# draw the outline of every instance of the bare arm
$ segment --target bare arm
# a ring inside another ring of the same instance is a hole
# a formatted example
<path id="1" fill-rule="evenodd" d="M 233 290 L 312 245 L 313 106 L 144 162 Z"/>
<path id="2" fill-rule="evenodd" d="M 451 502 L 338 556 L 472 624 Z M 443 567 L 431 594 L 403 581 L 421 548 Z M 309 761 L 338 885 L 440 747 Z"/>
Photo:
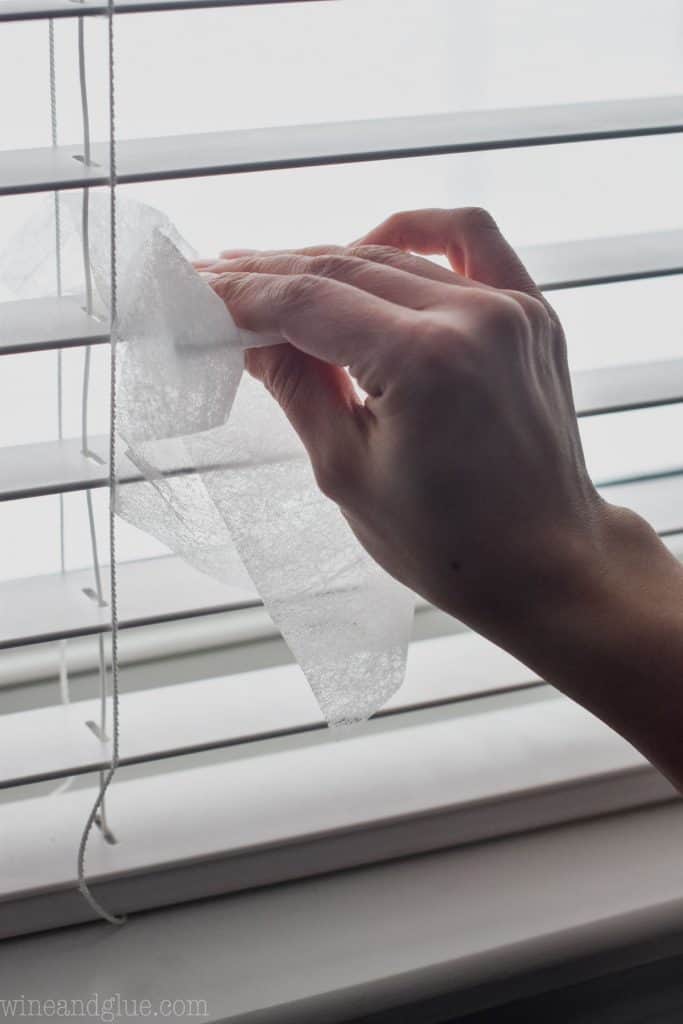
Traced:
<path id="1" fill-rule="evenodd" d="M 305 443 L 321 488 L 338 503 L 363 545 L 392 575 L 514 654 L 622 734 L 683 790 L 683 570 L 643 519 L 603 502 L 588 478 L 574 412 L 563 331 L 556 316 L 490 218 L 481 210 L 425 211 L 395 215 L 354 247 L 243 256 L 214 264 L 214 286 L 242 327 L 280 333 L 289 344 L 249 352 L 247 368 L 273 392 Z M 447 253 L 452 272 L 414 254 Z M 369 396 L 359 400 L 348 373 Z"/>

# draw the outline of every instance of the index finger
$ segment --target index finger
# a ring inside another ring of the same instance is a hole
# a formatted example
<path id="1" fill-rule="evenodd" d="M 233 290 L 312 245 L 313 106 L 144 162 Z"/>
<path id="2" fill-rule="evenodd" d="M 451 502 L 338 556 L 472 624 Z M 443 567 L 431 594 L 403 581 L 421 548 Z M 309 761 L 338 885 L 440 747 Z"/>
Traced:
<path id="1" fill-rule="evenodd" d="M 384 244 L 426 255 L 445 254 L 454 270 L 473 280 L 498 288 L 522 291 L 544 301 L 542 294 L 514 250 L 502 235 L 494 219 L 486 210 L 474 207 L 457 209 L 429 209 L 410 211 L 394 214 L 372 231 L 362 240 L 362 244 Z"/>

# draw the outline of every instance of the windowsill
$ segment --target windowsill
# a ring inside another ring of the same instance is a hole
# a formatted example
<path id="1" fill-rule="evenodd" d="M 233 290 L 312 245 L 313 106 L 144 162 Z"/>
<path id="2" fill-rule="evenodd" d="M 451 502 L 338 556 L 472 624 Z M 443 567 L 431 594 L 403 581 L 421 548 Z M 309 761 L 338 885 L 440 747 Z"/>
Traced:
<path id="1" fill-rule="evenodd" d="M 683 843 L 683 808 L 675 803 L 370 867 L 135 916 L 121 930 L 100 922 L 4 943 L 2 998 L 63 999 L 111 998 L 148 999 L 154 1006 L 164 999 L 205 999 L 208 1021 L 259 1024 L 331 1024 L 453 992 L 452 1013 L 469 1011 L 530 991 L 519 987 L 529 972 L 548 971 L 588 957 L 612 954 L 612 969 L 619 964 L 620 949 L 664 940 L 680 929 L 683 895 L 679 852 Z M 656 944 L 643 957 L 657 958 Z"/>
<path id="2" fill-rule="evenodd" d="M 266 744 L 251 754 L 238 751 L 221 763 L 118 781 L 111 791 L 107 803 L 109 823 L 120 842 L 108 845 L 96 832 L 88 848 L 87 871 L 97 897 L 113 912 L 129 912 L 301 878 L 450 847 L 455 847 L 605 813 L 674 799 L 672 787 L 623 740 L 582 709 L 545 687 L 506 698 L 483 698 L 448 709 L 430 709 L 364 724 L 351 730 L 298 738 L 269 750 Z M 88 921 L 93 915 L 74 886 L 76 840 L 93 800 L 93 789 L 78 788 L 2 806 L 3 847 L 0 886 L 0 936 Z"/>
<path id="3" fill-rule="evenodd" d="M 149 909 L 130 918 L 124 930 L 85 921 L 88 911 L 74 887 L 75 847 L 93 792 L 82 790 L 17 803 L 14 822 L 4 821 L 0 933 L 11 936 L 72 923 L 75 927 L 5 941 L 0 998 L 29 993 L 36 998 L 78 997 L 93 993 L 207 999 L 211 1021 L 332 1022 L 453 991 L 464 1008 L 484 1007 L 492 986 L 512 998 L 522 974 L 675 931 L 680 924 L 683 890 L 679 866 L 683 819 L 671 788 L 630 746 L 585 712 L 544 687 L 522 694 L 473 700 L 447 709 L 429 709 L 374 722 L 331 739 L 325 733 L 236 754 L 221 764 L 116 783 L 109 804 L 110 819 L 123 840 L 114 848 L 92 839 L 86 866 L 97 893 L 112 910 Z M 164 937 L 163 958 L 156 953 L 160 930 Z M 214 899 L 167 907 L 207 895 Z"/>
<path id="4" fill-rule="evenodd" d="M 683 837 L 683 814 L 670 786 L 630 746 L 587 713 L 546 687 L 379 719 L 347 732 L 289 737 L 277 744 L 238 748 L 221 764 L 173 771 L 171 759 L 162 774 L 116 781 L 107 810 L 119 843 L 110 847 L 93 835 L 86 864 L 96 893 L 112 911 L 135 911 L 123 929 L 88 920 L 88 909 L 74 886 L 76 844 L 93 792 L 82 788 L 3 806 L 0 934 L 59 929 L 5 940 L 0 998 L 83 998 L 94 993 L 151 999 L 205 998 L 210 1021 L 330 1024 L 450 992 L 462 1012 L 520 994 L 523 976 L 615 949 L 675 930 L 683 903 L 678 851 Z"/>

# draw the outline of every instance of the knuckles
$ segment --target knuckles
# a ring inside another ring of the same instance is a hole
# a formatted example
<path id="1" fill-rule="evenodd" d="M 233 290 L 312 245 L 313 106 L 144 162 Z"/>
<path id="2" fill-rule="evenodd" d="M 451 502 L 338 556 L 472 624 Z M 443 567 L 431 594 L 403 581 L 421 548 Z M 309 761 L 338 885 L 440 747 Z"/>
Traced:
<path id="1" fill-rule="evenodd" d="M 211 287 L 215 293 L 230 309 L 234 313 L 239 314 L 249 304 L 249 300 L 253 293 L 253 280 L 249 273 L 238 272 L 221 275 L 211 282 Z"/>
<path id="2" fill-rule="evenodd" d="M 544 347 L 547 339 L 562 333 L 555 330 L 549 312 L 541 301 L 525 294 L 471 289 L 459 296 L 457 309 L 445 309 L 420 316 L 405 347 L 406 359 L 405 385 L 414 393 L 425 395 L 451 390 L 465 379 L 471 381 L 490 372 L 491 358 L 513 359 L 515 350 L 528 352 L 529 345 Z"/>
<path id="3" fill-rule="evenodd" d="M 468 232 L 477 233 L 483 231 L 498 230 L 497 223 L 489 211 L 482 207 L 473 206 L 454 209 L 451 214 L 452 229 L 459 233 Z"/>
<path id="4" fill-rule="evenodd" d="M 390 237 L 396 246 L 396 247 L 401 248 L 403 241 L 403 234 L 409 219 L 414 217 L 416 211 L 397 211 L 383 221 L 378 230 L 381 236 Z"/>
<path id="5" fill-rule="evenodd" d="M 320 279 L 314 275 L 309 273 L 280 277 L 272 283 L 273 293 L 273 298 L 276 304 L 291 310 L 309 307 L 314 301 L 320 287 Z"/>
<path id="6" fill-rule="evenodd" d="M 483 340 L 489 340 L 495 343 L 508 337 L 517 338 L 525 337 L 529 334 L 530 326 L 524 310 L 520 304 L 508 294 L 501 292 L 482 292 L 473 292 L 470 298 L 470 312 L 475 330 L 480 334 Z"/>
<path id="7" fill-rule="evenodd" d="M 443 214 L 450 218 L 452 230 L 460 233 L 464 231 L 475 232 L 486 230 L 498 230 L 497 224 L 491 213 L 483 207 L 473 206 L 444 210 Z M 407 227 L 415 222 L 423 211 L 412 210 L 396 212 L 387 218 L 380 227 L 380 231 L 394 240 L 398 248 L 402 248 L 403 235 Z"/>
<path id="8" fill-rule="evenodd" d="M 241 266 L 245 271 L 253 273 L 287 274 L 293 275 L 306 273 L 309 261 L 306 256 L 299 254 L 286 255 L 282 254 L 275 254 L 258 257 L 246 258 Z"/>
<path id="9" fill-rule="evenodd" d="M 442 391 L 450 392 L 462 369 L 463 346 L 467 347 L 467 340 L 446 317 L 431 316 L 422 318 L 416 323 L 412 337 L 408 338 L 402 349 L 403 359 L 401 378 L 406 391 L 413 397 L 425 397 L 429 400 Z"/>
<path id="10" fill-rule="evenodd" d="M 541 299 L 527 293 L 518 291 L 508 291 L 506 294 L 510 296 L 516 302 L 523 312 L 526 318 L 536 333 L 545 333 L 551 322 L 551 317 L 549 309 Z"/>
<path id="11" fill-rule="evenodd" d="M 355 258 L 351 254 L 331 253 L 311 257 L 308 266 L 308 270 L 313 276 L 334 279 L 347 279 L 361 268 L 361 261 Z"/>
<path id="12" fill-rule="evenodd" d="M 290 272 L 270 275 L 258 274 L 258 270 L 264 271 L 264 264 L 223 275 L 212 282 L 213 291 L 233 309 L 239 309 L 241 305 L 248 305 L 251 297 L 257 295 L 276 306 L 291 309 L 308 306 L 314 302 L 322 286 L 321 275 L 311 272 L 311 264 L 300 259 Z M 333 257 L 323 257 L 326 261 Z"/>
<path id="13" fill-rule="evenodd" d="M 365 261 L 375 262 L 389 264 L 394 264 L 400 261 L 402 254 L 400 250 L 394 247 L 386 245 L 368 244 L 366 245 L 352 246 L 348 251 L 350 256 Z"/>
<path id="14" fill-rule="evenodd" d="M 338 254 L 331 253 L 329 254 L 317 255 L 309 257 L 308 266 L 308 271 L 315 276 L 331 277 L 335 277 L 342 273 L 348 261 L 345 257 Z"/>

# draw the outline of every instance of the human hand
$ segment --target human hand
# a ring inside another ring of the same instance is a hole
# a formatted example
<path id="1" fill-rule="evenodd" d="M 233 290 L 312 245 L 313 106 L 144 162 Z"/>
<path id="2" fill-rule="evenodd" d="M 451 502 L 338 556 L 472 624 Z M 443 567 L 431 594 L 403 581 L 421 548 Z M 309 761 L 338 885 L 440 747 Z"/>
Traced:
<path id="1" fill-rule="evenodd" d="M 395 215 L 352 247 L 243 255 L 203 267 L 219 274 L 212 283 L 241 327 L 280 334 L 289 344 L 248 351 L 247 367 L 275 396 L 305 443 L 321 490 L 337 502 L 362 544 L 386 570 L 432 602 L 494 637 L 501 621 L 527 614 L 545 597 L 551 581 L 564 578 L 583 549 L 593 546 L 604 508 L 586 473 L 573 405 L 562 329 L 555 315 L 487 213 L 463 208 L 455 211 L 428 210 Z M 453 271 L 405 251 L 447 254 Z M 368 394 L 360 399 L 351 378 Z"/>
<path id="2" fill-rule="evenodd" d="M 324 246 L 297 252 L 245 253 L 201 267 L 213 272 L 212 284 L 241 327 L 280 335 L 286 343 L 247 352 L 247 368 L 270 389 L 303 439 L 322 490 L 336 501 L 363 545 L 397 579 L 507 649 L 618 730 L 666 773 L 683 792 L 683 759 L 678 708 L 683 667 L 683 568 L 639 515 L 607 504 L 597 494 L 586 471 L 572 399 L 563 332 L 556 316 L 488 214 L 477 209 L 452 211 L 427 210 L 395 215 L 351 247 Z M 447 254 L 452 271 L 415 254 Z M 368 396 L 359 398 L 354 379 Z"/>

